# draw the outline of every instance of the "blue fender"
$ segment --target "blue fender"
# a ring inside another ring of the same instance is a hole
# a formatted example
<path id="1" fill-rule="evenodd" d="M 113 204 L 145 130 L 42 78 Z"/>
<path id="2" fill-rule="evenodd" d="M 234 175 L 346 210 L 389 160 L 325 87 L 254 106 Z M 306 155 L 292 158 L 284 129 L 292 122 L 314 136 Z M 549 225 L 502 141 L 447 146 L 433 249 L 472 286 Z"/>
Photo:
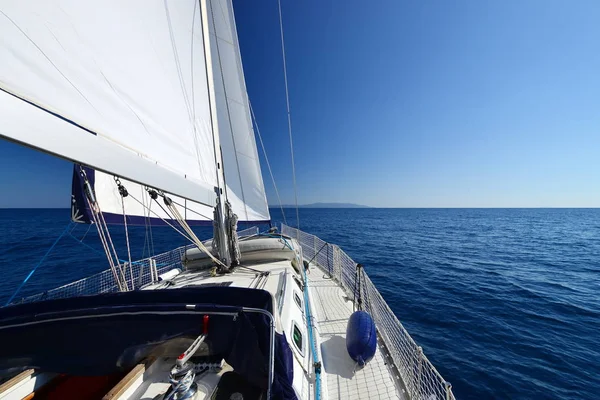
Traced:
<path id="1" fill-rule="evenodd" d="M 377 343 L 377 339 L 375 323 L 369 313 L 362 311 L 356 311 L 350 316 L 347 327 L 346 336 L 346 345 L 348 353 L 353 360 L 357 362 L 362 367 L 373 358 L 376 351 Z"/>

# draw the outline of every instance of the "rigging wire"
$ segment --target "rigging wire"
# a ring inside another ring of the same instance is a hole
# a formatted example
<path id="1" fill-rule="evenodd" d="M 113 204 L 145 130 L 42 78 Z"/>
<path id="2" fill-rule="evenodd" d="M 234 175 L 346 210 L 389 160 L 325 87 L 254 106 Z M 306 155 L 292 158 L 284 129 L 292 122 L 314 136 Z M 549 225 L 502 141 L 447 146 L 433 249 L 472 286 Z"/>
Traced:
<path id="1" fill-rule="evenodd" d="M 89 223 L 89 226 L 85 233 L 81 239 L 81 241 L 83 241 L 89 232 L 92 227 L 92 225 L 93 224 Z M 72 229 L 71 233 L 71 235 L 73 231 Z"/>
<path id="2" fill-rule="evenodd" d="M 253 121 L 255 126 L 263 152 L 265 159 L 277 197 L 282 214 L 283 219 L 285 224 L 287 225 L 287 222 L 281 199 L 279 193 L 274 177 L 271 167 L 260 131 L 253 109 L 249 99 L 248 98 L 248 102 L 251 115 Z"/>
<path id="3" fill-rule="evenodd" d="M 100 255 L 105 256 L 105 254 L 104 252 L 93 247 L 87 243 L 82 240 L 86 237 L 85 236 L 80 239 L 71 233 L 69 233 L 69 236 L 81 244 Z M 120 261 L 125 262 L 124 260 L 120 260 Z M 92 226 L 91 222 L 90 225 L 91 226 Z"/>
<path id="4" fill-rule="evenodd" d="M 287 73 L 283 26 L 282 17 L 281 0 L 278 0 L 279 21 L 281 40 L 283 67 L 285 87 L 286 102 L 287 110 L 288 128 L 290 147 L 292 171 L 295 201 L 297 229 L 300 230 L 300 222 L 298 205 L 297 186 L 296 182 L 295 165 L 293 145 L 292 130 L 289 96 Z"/>
<path id="5" fill-rule="evenodd" d="M 152 256 L 156 254 L 153 237 L 152 220 L 150 216 L 152 203 L 150 201 L 148 208 L 148 214 L 147 221 L 148 219 L 149 237 L 149 244 L 151 247 L 151 254 Z"/>
<path id="6" fill-rule="evenodd" d="M 151 255 L 150 250 L 149 238 L 148 229 L 148 216 L 146 215 L 146 211 L 145 202 L 142 196 L 143 208 L 144 220 L 145 230 L 144 245 L 142 251 L 142 257 L 145 257 L 146 253 L 146 248 L 148 248 L 149 257 Z"/>
<path id="7" fill-rule="evenodd" d="M 126 214 L 125 213 L 124 200 L 122 197 L 122 206 L 124 223 L 126 240 L 127 249 L 129 265 L 129 269 L 132 289 L 134 288 L 133 271 L 133 266 L 131 257 L 130 244 L 128 231 L 127 218 Z"/>
<path id="8" fill-rule="evenodd" d="M 76 237 L 72 232 L 67 234 L 77 242 L 98 254 L 98 255 L 105 256 L 104 252 L 100 250 L 95 248 L 89 244 L 83 241 L 85 237 L 85 235 L 80 239 Z M 134 261 L 131 263 L 134 265 L 141 264 L 146 260 L 145 256 L 142 260 Z M 120 259 L 119 262 L 124 263 L 128 261 Z M 92 226 L 92 223 L 88 225 Z M 147 258 L 151 258 L 152 257 L 147 257 Z"/>
<path id="9" fill-rule="evenodd" d="M 116 260 L 115 265 L 118 266 L 118 270 L 121 276 L 121 282 L 123 287 L 122 291 L 128 291 L 127 281 L 123 267 L 119 261 L 118 262 L 119 258 L 107 224 L 105 220 L 104 216 L 96 199 L 95 201 L 95 206 L 97 209 L 97 216 L 98 222 L 97 229 L 106 230 L 103 233 L 107 242 L 106 245 L 108 249 L 110 244 L 110 249 L 112 249 L 112 254 L 114 254 L 114 259 Z"/>
<path id="10" fill-rule="evenodd" d="M 167 206 L 171 211 L 180 225 L 190 236 L 193 240 L 193 242 L 198 248 L 206 253 L 216 264 L 221 266 L 227 268 L 227 266 L 212 254 L 205 246 L 199 238 L 195 234 L 192 229 L 176 207 L 171 200 L 167 196 L 163 194 L 163 197 Z M 214 248 L 214 241 L 213 246 Z"/>
<path id="11" fill-rule="evenodd" d="M 35 272 L 41 265 L 56 246 L 62 237 L 67 234 L 74 223 L 71 221 L 65 228 L 59 237 L 55 241 L 47 251 L 42 258 L 38 263 L 30 272 L 6 303 L 5 306 L 8 306 Z"/>
<path id="12" fill-rule="evenodd" d="M 92 211 L 92 216 L 101 240 L 105 249 L 108 260 L 115 277 L 115 281 L 120 288 L 121 291 L 126 291 L 128 290 L 126 277 L 113 242 L 106 222 L 97 199 L 94 194 L 84 169 L 80 167 L 80 172 L 84 178 L 86 185 L 88 188 L 87 194 L 85 197 L 89 207 Z M 121 276 L 121 280 L 118 279 L 117 268 Z M 110 251 L 112 248 L 112 254 Z"/>
<path id="13" fill-rule="evenodd" d="M 197 237 L 187 223 L 183 218 L 179 212 L 174 206 L 168 207 L 173 215 L 170 214 L 160 203 L 156 198 L 154 200 L 168 217 L 173 220 L 177 220 L 180 225 L 187 233 L 187 235 L 156 213 L 152 212 L 169 226 L 172 228 L 189 241 L 203 251 L 216 263 L 223 266 L 223 263 L 212 255 L 212 254 Z M 131 196 L 135 201 L 144 206 L 142 202 L 141 202 L 133 196 Z"/>
<path id="14" fill-rule="evenodd" d="M 204 215 L 199 212 L 198 212 L 186 207 L 186 206 L 174 200 L 170 200 L 175 204 L 178 205 L 183 208 L 186 212 L 191 212 L 208 220 L 212 220 L 211 218 Z"/>
<path id="15" fill-rule="evenodd" d="M 160 219 L 166 224 L 177 232 L 182 236 L 193 244 L 194 244 L 193 240 L 170 223 L 154 211 L 152 211 L 149 207 L 148 210 L 150 215 L 150 212 Z M 143 203 L 133 196 L 131 196 L 134 200 L 144 207 L 146 207 Z M 150 206 L 152 204 L 151 200 L 150 202 Z M 160 203 L 158 203 L 159 205 L 160 207 Z M 169 215 L 168 212 L 167 215 Z"/>
<path id="16" fill-rule="evenodd" d="M 91 213 L 92 218 L 95 225 L 101 242 L 105 251 L 115 282 L 119 288 L 120 291 L 127 291 L 127 283 L 120 264 L 119 259 L 111 239 L 110 234 L 99 205 L 95 198 L 94 194 L 84 169 L 80 166 L 80 173 L 84 180 L 86 188 L 86 193 L 85 198 Z M 113 254 L 111 254 L 108 241 L 109 241 L 113 251 L 116 262 L 113 258 Z M 119 271 L 122 276 L 122 281 L 119 277 Z"/>
<path id="17" fill-rule="evenodd" d="M 114 179 L 119 191 L 121 197 L 122 209 L 124 224 L 125 233 L 127 249 L 129 265 L 129 269 L 131 282 L 131 287 L 133 291 L 134 286 L 133 271 L 133 266 L 131 257 L 130 244 L 128 230 L 127 219 L 124 202 L 124 198 L 128 196 L 128 192 L 125 187 L 121 184 L 120 179 L 116 176 L 114 176 Z"/>
<path id="18" fill-rule="evenodd" d="M 145 242 L 144 246 L 148 245 L 148 252 L 150 257 L 154 255 L 155 253 L 153 237 L 152 225 L 152 221 L 150 215 L 152 211 L 151 210 L 152 203 L 150 200 L 147 207 L 145 202 L 143 192 L 142 193 L 142 206 L 144 211 L 145 229 Z M 149 212 L 146 214 L 146 210 Z M 135 200 L 133 196 L 131 197 Z"/>

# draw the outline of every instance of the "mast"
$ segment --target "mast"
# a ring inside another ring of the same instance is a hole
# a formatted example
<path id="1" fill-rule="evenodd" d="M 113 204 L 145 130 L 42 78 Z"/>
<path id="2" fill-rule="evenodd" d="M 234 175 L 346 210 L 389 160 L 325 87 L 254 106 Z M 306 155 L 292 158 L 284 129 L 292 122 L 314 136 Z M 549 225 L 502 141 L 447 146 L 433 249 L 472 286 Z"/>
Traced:
<path id="1" fill-rule="evenodd" d="M 218 235 L 219 247 L 219 258 L 227 267 L 231 266 L 231 256 L 228 248 L 229 238 L 225 223 L 225 212 L 226 190 L 223 164 L 220 144 L 216 103 L 216 96 L 215 92 L 211 53 L 210 48 L 210 35 L 208 15 L 208 7 L 207 0 L 199 0 L 202 23 L 205 61 L 207 74 L 207 85 L 209 93 L 209 103 L 213 141 L 215 163 L 216 163 L 217 185 L 215 192 L 217 196 L 217 202 L 215 210 L 215 225 L 216 229 L 214 241 Z"/>

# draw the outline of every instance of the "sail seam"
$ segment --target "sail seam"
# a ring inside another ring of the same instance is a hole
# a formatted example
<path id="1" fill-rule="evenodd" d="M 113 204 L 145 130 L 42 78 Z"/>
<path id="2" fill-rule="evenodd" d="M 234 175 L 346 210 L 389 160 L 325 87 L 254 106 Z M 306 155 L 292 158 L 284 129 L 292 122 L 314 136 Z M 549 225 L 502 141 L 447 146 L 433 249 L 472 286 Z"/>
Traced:
<path id="1" fill-rule="evenodd" d="M 200 161 L 200 153 L 197 135 L 197 130 L 195 118 L 195 112 L 191 109 L 190 102 L 185 87 L 181 65 L 178 54 L 173 31 L 171 19 L 167 2 L 167 0 L 164 0 L 164 5 L 172 48 L 182 95 L 189 119 L 192 124 L 192 134 L 194 142 L 197 162 L 199 170 L 202 171 L 202 167 Z M 193 32 L 195 17 L 196 3 L 194 6 L 194 16 L 192 20 L 192 39 L 193 37 Z M 193 53 L 193 39 L 192 42 L 192 55 Z M 193 80 L 193 68 L 191 72 Z M 191 57 L 192 61 L 192 67 L 193 65 L 193 57 Z M 193 90 L 192 95 L 193 97 Z"/>
<path id="2" fill-rule="evenodd" d="M 87 132 L 95 136 L 101 136 L 96 132 L 58 113 L 36 103 L 12 92 L 0 86 L 0 91 L 7 93 L 7 94 L 16 98 L 49 114 L 53 116 Z"/>
<path id="3" fill-rule="evenodd" d="M 93 109 L 97 112 L 96 108 L 94 106 L 87 98 L 75 85 L 67 76 L 63 74 L 60 70 L 54 63 L 40 47 L 11 19 L 7 14 L 0 10 L 0 13 L 14 25 L 27 39 L 31 44 L 37 48 L 44 57 L 54 68 L 81 96 Z"/>
<path id="4" fill-rule="evenodd" d="M 190 107 L 190 103 L 185 90 L 183 75 L 181 70 L 181 66 L 174 37 L 171 20 L 167 2 L 166 0 L 164 2 L 165 10 L 171 43 L 172 48 L 176 67 L 183 99 L 190 119 L 192 118 L 192 113 Z"/>

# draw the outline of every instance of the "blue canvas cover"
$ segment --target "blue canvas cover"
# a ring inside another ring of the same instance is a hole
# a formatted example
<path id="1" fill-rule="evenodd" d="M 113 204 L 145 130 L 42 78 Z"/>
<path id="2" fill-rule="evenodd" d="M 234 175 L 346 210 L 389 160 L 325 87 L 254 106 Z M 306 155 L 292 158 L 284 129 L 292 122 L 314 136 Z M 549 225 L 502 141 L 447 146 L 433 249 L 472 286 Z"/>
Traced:
<path id="1" fill-rule="evenodd" d="M 266 389 L 268 385 L 270 322 L 267 315 L 245 311 L 245 308 L 262 309 L 272 314 L 272 296 L 264 290 L 230 287 L 206 287 L 117 293 L 46 301 L 0 308 L 0 371 L 10 375 L 27 368 L 77 375 L 104 375 L 128 370 L 147 357 L 171 355 L 173 344 L 182 339 L 193 339 L 203 333 L 203 316 L 210 315 L 206 342 L 212 354 L 223 358 L 242 376 L 255 386 Z M 284 336 L 275 334 L 274 375 L 272 387 L 273 398 L 294 399 L 291 351 Z"/>

